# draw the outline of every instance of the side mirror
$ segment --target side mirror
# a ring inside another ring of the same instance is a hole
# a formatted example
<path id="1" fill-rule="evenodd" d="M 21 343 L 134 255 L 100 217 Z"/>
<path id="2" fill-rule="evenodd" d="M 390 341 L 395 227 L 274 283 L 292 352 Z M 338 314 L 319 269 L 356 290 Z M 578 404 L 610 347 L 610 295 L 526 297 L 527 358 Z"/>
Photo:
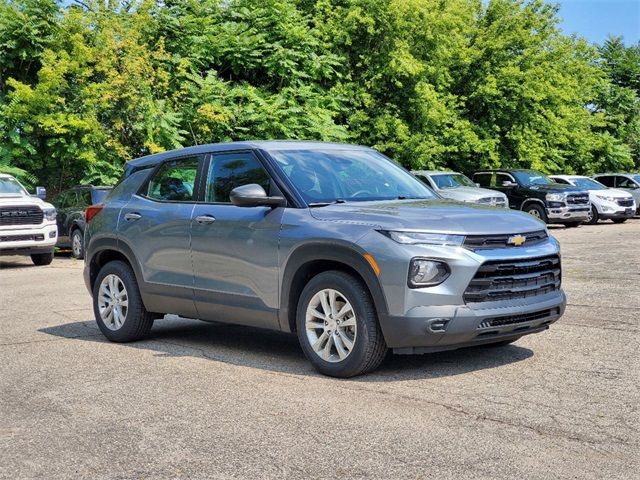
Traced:
<path id="1" fill-rule="evenodd" d="M 508 188 L 512 188 L 517 186 L 518 185 L 514 182 L 506 180 L 508 181 L 502 181 L 502 187 Z"/>
<path id="2" fill-rule="evenodd" d="M 480 183 L 475 183 L 475 186 L 479 188 L 481 187 Z"/>
<path id="3" fill-rule="evenodd" d="M 258 206 L 281 207 L 286 206 L 286 200 L 282 197 L 269 197 L 263 187 L 257 184 L 247 184 L 234 188 L 230 193 L 230 199 L 232 204 L 241 207 L 254 207 Z"/>
<path id="4" fill-rule="evenodd" d="M 36 196 L 41 199 L 44 200 L 45 200 L 47 195 L 46 188 L 41 186 L 37 186 L 36 189 Z"/>

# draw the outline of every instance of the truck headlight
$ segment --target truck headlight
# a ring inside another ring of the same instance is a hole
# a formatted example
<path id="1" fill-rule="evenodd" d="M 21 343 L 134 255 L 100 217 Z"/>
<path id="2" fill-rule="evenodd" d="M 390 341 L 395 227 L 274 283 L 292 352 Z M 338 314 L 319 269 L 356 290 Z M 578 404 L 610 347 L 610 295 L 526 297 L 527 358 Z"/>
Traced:
<path id="1" fill-rule="evenodd" d="M 465 236 L 461 235 L 455 235 L 435 233 L 400 231 L 391 231 L 381 230 L 380 232 L 400 244 L 420 244 L 444 246 L 460 246 L 464 243 Z"/>
<path id="2" fill-rule="evenodd" d="M 565 200 L 565 194 L 559 193 L 550 193 L 545 195 L 547 196 L 545 197 L 547 201 L 554 201 L 561 202 Z"/>
<path id="3" fill-rule="evenodd" d="M 44 207 L 43 212 L 44 219 L 48 221 L 52 221 L 56 220 L 57 214 L 57 212 L 55 208 L 45 208 Z"/>
<path id="4" fill-rule="evenodd" d="M 445 281 L 450 276 L 450 270 L 447 264 L 441 261 L 418 258 L 413 258 L 410 264 L 408 279 L 408 284 L 410 288 L 414 288 L 434 286 L 438 285 Z"/>
<path id="5" fill-rule="evenodd" d="M 599 199 L 610 202 L 615 202 L 616 200 L 616 198 L 615 197 L 600 195 L 596 195 Z"/>

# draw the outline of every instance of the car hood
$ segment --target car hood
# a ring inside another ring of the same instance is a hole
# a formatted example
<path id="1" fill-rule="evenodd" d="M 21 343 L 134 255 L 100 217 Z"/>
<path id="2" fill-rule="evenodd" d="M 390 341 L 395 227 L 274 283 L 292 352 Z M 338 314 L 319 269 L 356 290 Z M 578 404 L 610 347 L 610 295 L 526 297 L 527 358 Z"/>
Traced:
<path id="1" fill-rule="evenodd" d="M 621 190 L 610 188 L 612 189 L 600 190 L 589 190 L 590 195 L 598 195 L 611 197 L 620 199 L 633 198 L 633 196 L 629 193 Z"/>
<path id="2" fill-rule="evenodd" d="M 543 192 L 557 193 L 570 192 L 585 192 L 585 190 L 576 186 L 560 184 L 547 184 L 543 185 L 532 185 L 527 187 L 528 189 L 535 190 Z"/>
<path id="3" fill-rule="evenodd" d="M 34 196 L 12 195 L 0 195 L 0 207 L 9 206 L 15 206 L 36 205 L 42 208 L 53 208 L 53 206 L 39 198 Z"/>
<path id="4" fill-rule="evenodd" d="M 506 198 L 506 195 L 498 191 L 483 188 L 473 187 L 467 187 L 461 186 L 461 187 L 442 189 L 438 190 L 438 193 L 444 197 L 462 201 L 477 200 L 481 198 L 494 197 Z"/>
<path id="5" fill-rule="evenodd" d="M 469 235 L 478 234 L 503 234 L 522 233 L 541 230 L 546 228 L 544 223 L 523 212 L 472 204 L 463 204 L 447 200 L 411 200 L 360 202 L 349 202 L 310 209 L 312 216 L 319 220 L 349 223 L 367 224 L 377 228 L 392 230 L 419 230 L 432 232 Z"/>

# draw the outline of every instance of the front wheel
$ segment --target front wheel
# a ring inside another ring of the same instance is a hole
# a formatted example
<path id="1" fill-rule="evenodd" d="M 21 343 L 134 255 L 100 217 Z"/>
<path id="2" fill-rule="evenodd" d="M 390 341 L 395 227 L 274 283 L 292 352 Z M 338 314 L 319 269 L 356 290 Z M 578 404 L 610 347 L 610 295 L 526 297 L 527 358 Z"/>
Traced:
<path id="1" fill-rule="evenodd" d="M 93 287 L 93 302 L 94 314 L 98 325 L 103 334 L 112 342 L 129 342 L 141 339 L 148 335 L 153 323 L 154 316 L 146 310 L 143 304 L 135 276 L 130 266 L 121 261 L 112 261 L 103 266 L 98 275 Z"/>
<path id="2" fill-rule="evenodd" d="M 53 260 L 54 256 L 54 252 L 50 252 L 46 253 L 33 254 L 30 256 L 33 263 L 37 266 L 45 266 L 51 264 Z"/>
<path id="3" fill-rule="evenodd" d="M 596 207 L 592 205 L 591 208 L 590 212 L 588 214 L 586 223 L 590 225 L 594 225 L 598 223 L 599 217 L 598 211 L 597 211 Z"/>
<path id="4" fill-rule="evenodd" d="M 296 315 L 297 335 L 305 355 L 319 372 L 329 376 L 346 378 L 369 372 L 377 368 L 386 355 L 387 349 L 378 321 L 374 305 L 365 284 L 356 276 L 340 271 L 328 271 L 319 274 L 310 280 L 304 289 L 299 300 Z"/>
<path id="5" fill-rule="evenodd" d="M 548 223 L 548 219 L 544 208 L 539 205 L 535 203 L 530 203 L 532 204 L 527 205 L 524 210 L 531 215 L 541 220 L 546 223 Z"/>

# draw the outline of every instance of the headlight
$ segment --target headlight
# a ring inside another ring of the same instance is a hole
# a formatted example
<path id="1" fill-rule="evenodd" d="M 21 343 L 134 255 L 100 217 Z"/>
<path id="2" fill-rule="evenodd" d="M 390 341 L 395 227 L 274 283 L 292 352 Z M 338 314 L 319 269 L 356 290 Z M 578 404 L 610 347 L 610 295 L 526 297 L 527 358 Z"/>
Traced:
<path id="1" fill-rule="evenodd" d="M 382 230 L 381 232 L 398 243 L 403 244 L 420 244 L 444 246 L 461 246 L 466 238 L 462 235 L 454 235 L 435 233 L 419 232 L 397 231 L 386 231 Z"/>
<path id="2" fill-rule="evenodd" d="M 595 196 L 602 200 L 611 202 L 615 202 L 616 201 L 616 197 L 606 196 L 597 195 Z"/>
<path id="3" fill-rule="evenodd" d="M 547 196 L 545 197 L 547 201 L 564 201 L 566 197 L 566 195 L 562 193 L 550 193 L 545 195 Z"/>
<path id="4" fill-rule="evenodd" d="M 53 221 L 57 218 L 57 213 L 55 208 L 44 208 L 43 211 L 44 219 L 48 221 Z"/>
<path id="5" fill-rule="evenodd" d="M 409 271 L 408 282 L 409 288 L 415 288 L 433 286 L 439 285 L 449 277 L 450 273 L 450 269 L 446 263 L 440 261 L 417 258 L 411 261 Z"/>

